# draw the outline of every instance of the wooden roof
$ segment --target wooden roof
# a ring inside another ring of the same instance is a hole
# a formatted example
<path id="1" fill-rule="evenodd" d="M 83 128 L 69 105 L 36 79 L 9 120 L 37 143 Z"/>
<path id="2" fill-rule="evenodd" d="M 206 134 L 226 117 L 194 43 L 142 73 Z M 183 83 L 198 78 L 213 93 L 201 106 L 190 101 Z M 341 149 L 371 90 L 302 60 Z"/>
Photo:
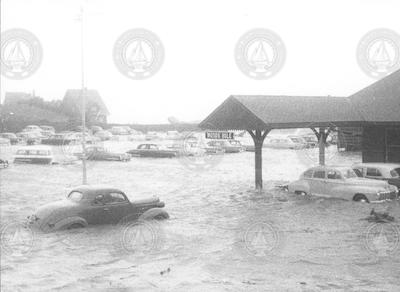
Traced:
<path id="1" fill-rule="evenodd" d="M 233 130 L 288 128 L 295 128 L 325 126 L 359 126 L 371 122 L 379 122 L 400 123 L 400 70 L 399 70 L 349 97 L 315 96 L 293 96 L 249 95 L 233 95 L 229 97 L 203 121 L 199 125 L 202 129 Z"/>

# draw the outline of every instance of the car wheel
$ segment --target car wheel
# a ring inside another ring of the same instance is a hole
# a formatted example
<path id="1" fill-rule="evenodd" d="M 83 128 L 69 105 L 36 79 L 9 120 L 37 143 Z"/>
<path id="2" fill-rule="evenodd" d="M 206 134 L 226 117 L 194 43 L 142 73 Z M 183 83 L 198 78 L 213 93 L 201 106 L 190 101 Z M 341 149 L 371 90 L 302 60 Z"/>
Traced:
<path id="1" fill-rule="evenodd" d="M 78 223 L 74 223 L 72 224 L 67 228 L 68 230 L 72 229 L 83 228 L 84 226 L 82 224 Z"/>
<path id="2" fill-rule="evenodd" d="M 369 202 L 368 198 L 365 195 L 361 194 L 356 194 L 353 199 L 354 201 L 359 202 L 369 203 Z"/>
<path id="3" fill-rule="evenodd" d="M 306 196 L 308 194 L 306 192 L 302 191 L 295 191 L 295 194 L 298 195 Z"/>

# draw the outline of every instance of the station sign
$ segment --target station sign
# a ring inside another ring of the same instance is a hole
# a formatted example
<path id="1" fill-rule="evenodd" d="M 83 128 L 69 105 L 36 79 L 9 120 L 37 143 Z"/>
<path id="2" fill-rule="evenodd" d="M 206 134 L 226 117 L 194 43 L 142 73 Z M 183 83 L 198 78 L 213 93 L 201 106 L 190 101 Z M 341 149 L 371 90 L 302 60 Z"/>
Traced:
<path id="1" fill-rule="evenodd" d="M 225 132 L 215 131 L 211 132 L 207 131 L 206 133 L 205 131 L 205 138 L 208 139 L 224 139 L 222 140 L 230 139 L 234 139 L 234 133 L 232 132 Z"/>

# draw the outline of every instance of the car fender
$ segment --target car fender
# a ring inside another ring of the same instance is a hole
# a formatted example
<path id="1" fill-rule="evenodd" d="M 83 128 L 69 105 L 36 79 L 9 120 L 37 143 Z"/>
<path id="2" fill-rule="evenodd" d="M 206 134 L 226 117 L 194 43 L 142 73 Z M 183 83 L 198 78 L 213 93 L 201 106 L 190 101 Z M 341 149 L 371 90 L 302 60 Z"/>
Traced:
<path id="1" fill-rule="evenodd" d="M 377 200 L 377 196 L 376 195 L 379 190 L 378 188 L 362 186 L 356 186 L 358 187 L 352 186 L 339 186 L 341 187 L 336 187 L 334 190 L 335 193 L 343 195 L 343 194 L 348 195 L 348 200 L 352 200 L 356 194 L 362 194 L 366 196 L 369 201 L 373 201 Z"/>
<path id="2" fill-rule="evenodd" d="M 139 220 L 144 220 L 161 219 L 168 219 L 169 217 L 169 215 L 164 209 L 160 208 L 151 208 L 142 214 L 139 218 Z"/>
<path id="3" fill-rule="evenodd" d="M 66 229 L 73 224 L 80 224 L 84 227 L 87 227 L 88 225 L 87 221 L 83 218 L 78 216 L 75 216 L 71 217 L 65 218 L 55 223 L 54 230 L 59 230 Z"/>
<path id="4" fill-rule="evenodd" d="M 290 193 L 294 193 L 296 191 L 302 191 L 308 194 L 310 194 L 310 188 L 308 182 L 303 180 L 298 180 L 293 182 L 288 185 L 288 189 Z"/>

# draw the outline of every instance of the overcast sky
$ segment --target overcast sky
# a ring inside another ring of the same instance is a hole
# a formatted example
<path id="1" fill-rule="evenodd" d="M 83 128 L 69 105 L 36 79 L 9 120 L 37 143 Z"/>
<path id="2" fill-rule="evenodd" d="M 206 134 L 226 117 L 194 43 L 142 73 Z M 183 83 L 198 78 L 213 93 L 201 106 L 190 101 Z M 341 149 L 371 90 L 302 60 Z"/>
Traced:
<path id="1" fill-rule="evenodd" d="M 85 33 L 85 59 L 86 87 L 99 91 L 111 113 L 108 121 L 126 123 L 167 123 L 167 116 L 174 116 L 181 120 L 202 120 L 230 94 L 300 95 L 318 95 L 347 96 L 375 81 L 359 68 L 356 57 L 357 44 L 364 34 L 375 28 L 390 28 L 400 33 L 400 2 L 396 0 L 339 0 L 334 1 L 308 0 L 245 1 L 219 0 L 186 1 L 182 0 L 148 0 L 144 1 L 126 0 L 89 0 L 85 1 L 57 0 L 2 0 L 1 31 L 13 28 L 25 28 L 34 33 L 42 44 L 44 56 L 41 66 L 35 74 L 25 80 L 12 80 L 1 77 L 1 99 L 6 91 L 32 91 L 47 100 L 62 99 L 66 90 L 70 88 L 80 88 L 80 26 L 76 19 L 82 4 L 86 10 Z M 146 80 L 132 80 L 121 74 L 114 65 L 112 54 L 114 43 L 121 34 L 131 28 L 146 28 L 157 34 L 165 47 L 165 61 L 157 74 Z M 285 43 L 287 56 L 284 66 L 278 74 L 267 80 L 256 80 L 248 78 L 238 69 L 234 59 L 234 48 L 239 38 L 247 31 L 258 27 L 270 29 L 277 33 Z"/>

